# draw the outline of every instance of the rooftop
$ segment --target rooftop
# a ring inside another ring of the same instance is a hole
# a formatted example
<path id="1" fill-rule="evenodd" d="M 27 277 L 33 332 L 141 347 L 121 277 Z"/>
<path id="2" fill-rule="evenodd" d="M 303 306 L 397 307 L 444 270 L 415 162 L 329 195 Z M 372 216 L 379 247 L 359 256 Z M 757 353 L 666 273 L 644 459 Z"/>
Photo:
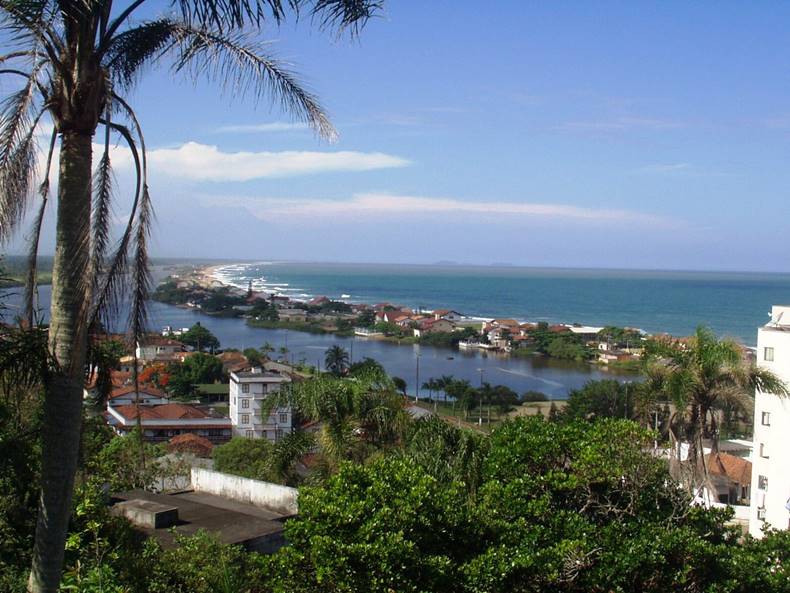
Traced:
<path id="1" fill-rule="evenodd" d="M 187 536 L 195 534 L 199 529 L 214 533 L 222 543 L 243 545 L 248 549 L 263 551 L 272 551 L 281 545 L 283 541 L 282 535 L 285 516 L 247 503 L 238 502 L 204 492 L 188 491 L 169 494 L 160 494 L 137 490 L 117 494 L 113 496 L 113 503 L 130 500 L 140 500 L 178 509 L 178 519 L 175 526 L 158 528 L 138 526 L 136 527 L 150 536 L 156 537 L 165 548 L 175 547 L 175 535 Z"/>

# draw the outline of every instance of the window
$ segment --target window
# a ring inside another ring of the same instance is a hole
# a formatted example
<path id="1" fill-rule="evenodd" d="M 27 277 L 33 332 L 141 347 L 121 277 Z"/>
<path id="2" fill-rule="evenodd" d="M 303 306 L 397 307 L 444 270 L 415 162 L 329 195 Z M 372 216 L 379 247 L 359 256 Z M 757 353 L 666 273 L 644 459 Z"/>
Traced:
<path id="1" fill-rule="evenodd" d="M 254 437 L 254 431 L 252 430 L 246 430 L 245 434 L 246 438 L 251 439 Z"/>
<path id="2" fill-rule="evenodd" d="M 772 347 L 764 347 L 764 360 L 770 362 L 774 361 L 774 348 Z"/>
<path id="3" fill-rule="evenodd" d="M 244 424 L 248 424 L 250 421 L 250 415 L 248 414 L 242 414 L 241 417 L 241 423 Z"/>
<path id="4" fill-rule="evenodd" d="M 760 456 L 764 458 L 769 458 L 768 449 L 768 448 L 764 443 L 760 443 Z"/>
<path id="5" fill-rule="evenodd" d="M 241 387 L 242 389 L 242 393 L 249 393 L 250 389 L 250 385 L 247 383 L 243 383 Z"/>
<path id="6" fill-rule="evenodd" d="M 758 488 L 762 490 L 767 490 L 768 482 L 768 480 L 767 476 L 762 475 L 758 475 Z"/>
<path id="7" fill-rule="evenodd" d="M 282 424 L 287 424 L 288 420 L 288 414 L 286 413 L 281 412 L 280 414 L 279 412 L 279 422 Z"/>
<path id="8" fill-rule="evenodd" d="M 244 410 L 245 409 L 249 408 L 249 399 L 247 398 L 245 398 L 241 400 L 241 406 Z"/>
<path id="9" fill-rule="evenodd" d="M 770 412 L 762 412 L 761 417 L 761 422 L 763 426 L 770 426 Z"/>

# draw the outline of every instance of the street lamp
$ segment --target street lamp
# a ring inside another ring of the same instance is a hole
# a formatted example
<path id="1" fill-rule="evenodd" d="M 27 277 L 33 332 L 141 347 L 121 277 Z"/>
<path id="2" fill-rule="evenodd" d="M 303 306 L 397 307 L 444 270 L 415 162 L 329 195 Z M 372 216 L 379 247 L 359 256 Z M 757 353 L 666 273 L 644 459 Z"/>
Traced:
<path id="1" fill-rule="evenodd" d="M 479 414 L 478 425 L 482 427 L 482 396 L 483 378 L 484 368 L 480 368 L 476 370 L 478 370 L 480 374 L 480 379 L 479 402 Z"/>

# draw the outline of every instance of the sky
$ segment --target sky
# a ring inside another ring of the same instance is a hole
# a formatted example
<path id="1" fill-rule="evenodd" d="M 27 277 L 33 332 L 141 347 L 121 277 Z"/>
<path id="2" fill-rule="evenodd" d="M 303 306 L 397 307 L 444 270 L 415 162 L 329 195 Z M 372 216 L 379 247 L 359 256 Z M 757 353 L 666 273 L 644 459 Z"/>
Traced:
<path id="1" fill-rule="evenodd" d="M 263 28 L 266 51 L 287 63 L 320 98 L 340 136 L 336 143 L 325 142 L 265 98 L 257 102 L 209 82 L 196 84 L 163 68 L 148 70 L 130 97 L 145 131 L 151 165 L 151 185 L 157 217 L 152 253 L 159 256 L 268 260 L 427 263 L 445 261 L 543 266 L 765 271 L 790 271 L 790 4 L 784 2 L 552 2 L 437 0 L 387 0 L 382 14 L 368 23 L 357 41 L 316 30 L 308 20 Z M 129 156 L 119 147 L 114 154 L 121 194 L 130 193 Z M 52 211 L 41 250 L 52 251 Z M 114 211 L 119 226 L 129 207 L 121 202 Z M 167 10 L 163 2 L 151 8 L 151 16 Z M 21 250 L 21 238 L 10 249 Z"/>

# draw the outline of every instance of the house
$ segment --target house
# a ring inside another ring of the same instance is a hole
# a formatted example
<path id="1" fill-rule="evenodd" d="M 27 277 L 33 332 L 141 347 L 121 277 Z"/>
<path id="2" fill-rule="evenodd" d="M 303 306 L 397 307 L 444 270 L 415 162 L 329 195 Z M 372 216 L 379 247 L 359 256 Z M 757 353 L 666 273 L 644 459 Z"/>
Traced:
<path id="1" fill-rule="evenodd" d="M 586 342 L 597 340 L 599 332 L 604 329 L 603 327 L 587 326 L 575 324 L 569 327 L 570 332 L 579 337 Z"/>
<path id="2" fill-rule="evenodd" d="M 432 319 L 424 319 L 418 322 L 418 326 L 413 330 L 415 337 L 420 337 L 428 334 L 437 333 L 448 333 L 455 330 L 455 324 L 445 319 Z"/>
<path id="3" fill-rule="evenodd" d="M 307 312 L 302 309 L 296 309 L 290 308 L 288 309 L 280 309 L 278 312 L 279 319 L 282 321 L 293 322 L 307 322 Z"/>
<path id="4" fill-rule="evenodd" d="M 179 341 L 166 337 L 158 335 L 144 337 L 136 346 L 136 355 L 139 360 L 146 361 L 156 360 L 158 358 L 168 358 L 175 354 L 186 350 L 185 345 Z"/>
<path id="5" fill-rule="evenodd" d="M 722 452 L 707 454 L 705 460 L 714 490 L 714 494 L 720 503 L 731 504 L 748 504 L 750 499 L 750 490 L 752 478 L 752 463 L 744 458 Z"/>
<path id="6" fill-rule="evenodd" d="M 115 406 L 124 405 L 129 405 L 138 403 L 138 398 L 140 404 L 149 405 L 164 404 L 170 402 L 167 394 L 161 390 L 150 385 L 140 385 L 137 391 L 133 385 L 129 386 L 124 386 L 114 389 L 108 399 L 107 404 Z"/>
<path id="7" fill-rule="evenodd" d="M 211 458 L 213 449 L 213 443 L 206 438 L 192 433 L 184 433 L 171 438 L 167 446 L 170 453 L 192 454 L 198 457 Z"/>
<path id="8" fill-rule="evenodd" d="M 757 390 L 755 396 L 753 440 L 754 444 L 749 531 L 753 536 L 759 538 L 763 536 L 762 527 L 767 523 L 778 529 L 787 529 L 790 525 L 790 458 L 787 452 L 790 447 L 790 398 Z M 757 346 L 757 365 L 776 374 L 786 385 L 790 385 L 790 306 L 775 306 L 772 309 L 770 322 L 758 329 Z"/>
<path id="9" fill-rule="evenodd" d="M 437 309 L 432 312 L 434 319 L 444 319 L 453 322 L 459 322 L 465 317 L 456 311 L 447 309 Z"/>
<path id="10" fill-rule="evenodd" d="M 242 370 L 248 366 L 249 366 L 249 362 L 247 358 L 243 353 L 236 351 L 227 351 L 216 356 L 222 362 L 223 372 L 228 373 L 237 370 Z"/>
<path id="11" fill-rule="evenodd" d="M 612 362 L 620 362 L 630 360 L 635 357 L 631 354 L 622 350 L 606 349 L 599 349 L 598 354 L 598 362 L 602 364 L 608 364 Z"/>
<path id="12" fill-rule="evenodd" d="M 308 301 L 307 304 L 310 306 L 314 306 L 319 307 L 324 304 L 330 302 L 330 299 L 325 296 L 318 296 Z"/>
<path id="13" fill-rule="evenodd" d="M 230 377 L 230 391 L 229 414 L 235 435 L 251 438 L 266 438 L 275 442 L 292 431 L 292 411 L 290 406 L 271 407 L 267 400 L 279 391 L 283 386 L 291 383 L 291 378 L 287 373 L 266 370 L 261 367 L 254 367 L 248 372 L 231 372 Z"/>
<path id="14" fill-rule="evenodd" d="M 232 437 L 232 425 L 229 418 L 222 416 L 210 408 L 201 408 L 196 406 L 180 403 L 151 404 L 143 405 L 126 404 L 118 405 L 111 402 L 108 406 L 105 416 L 109 424 L 118 435 L 126 435 L 133 431 L 139 424 L 145 441 L 155 443 L 166 442 L 175 436 L 187 433 L 192 433 L 205 438 L 215 444 L 227 442 Z"/>

